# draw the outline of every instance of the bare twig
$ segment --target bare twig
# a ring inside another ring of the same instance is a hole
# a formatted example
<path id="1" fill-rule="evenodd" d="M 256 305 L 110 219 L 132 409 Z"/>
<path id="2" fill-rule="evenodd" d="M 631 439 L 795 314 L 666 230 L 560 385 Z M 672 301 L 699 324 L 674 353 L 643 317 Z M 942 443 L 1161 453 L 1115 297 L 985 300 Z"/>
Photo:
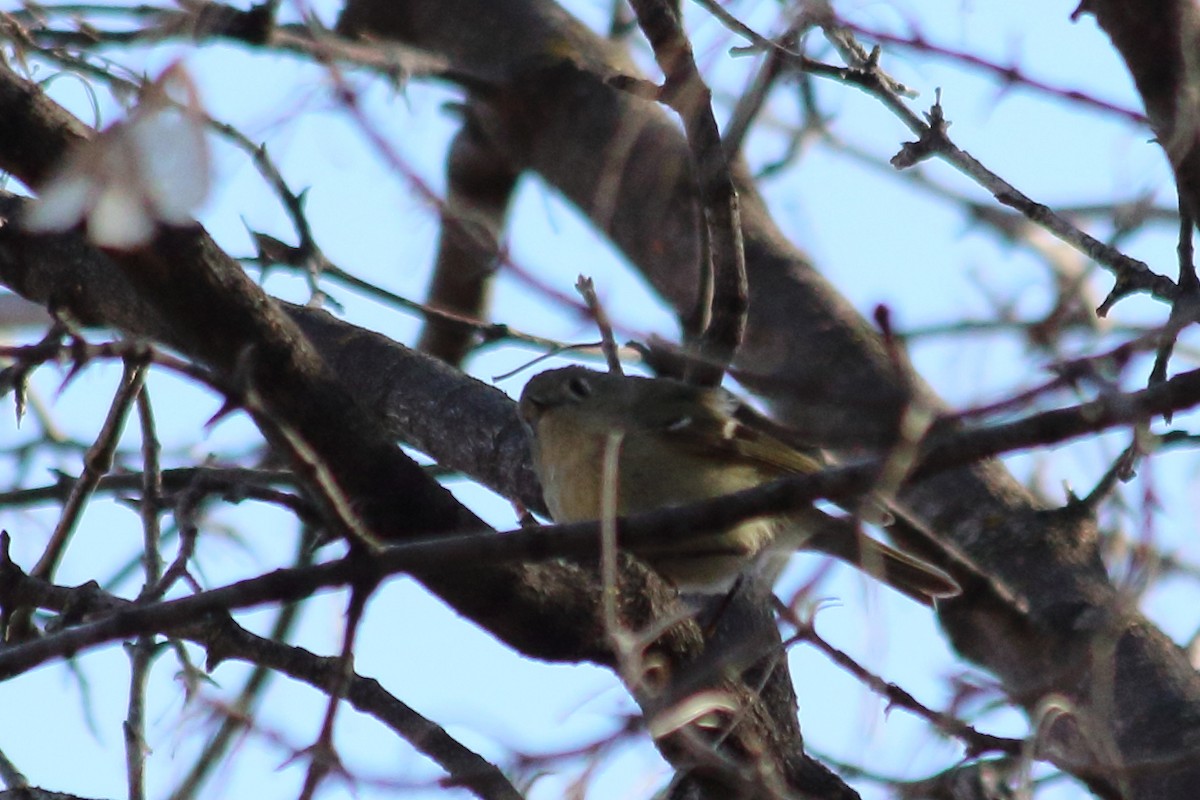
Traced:
<path id="1" fill-rule="evenodd" d="M 1155 385 L 1166 379 L 1168 364 L 1179 334 L 1186 327 L 1200 317 L 1200 281 L 1197 277 L 1194 259 L 1194 219 L 1181 195 L 1179 201 L 1179 213 L 1180 223 L 1177 247 L 1179 270 L 1178 286 L 1180 291 L 1172 304 L 1171 312 L 1159 338 L 1156 356 L 1149 380 L 1150 385 Z M 1170 413 L 1164 415 L 1165 422 L 1171 422 Z"/>
<path id="2" fill-rule="evenodd" d="M 698 196 L 703 212 L 700 273 L 695 306 L 684 319 L 687 342 L 701 358 L 689 364 L 687 379 L 700 385 L 718 385 L 745 332 L 748 296 L 739 202 L 712 108 L 711 93 L 700 74 L 677 10 L 666 0 L 633 0 L 639 24 L 650 42 L 666 81 L 658 98 L 677 112 L 683 121 L 697 179 Z"/>
<path id="3" fill-rule="evenodd" d="M 223 756 L 235 742 L 238 734 L 246 728 L 246 720 L 251 718 L 259 700 L 275 672 L 261 664 L 256 663 L 252 672 L 233 701 L 229 705 L 230 713 L 224 715 L 218 728 L 209 738 L 204 748 L 192 763 L 192 767 L 169 796 L 169 800 L 191 800 L 196 797 L 203 784 L 223 762 Z M 266 640 L 282 646 L 299 618 L 300 603 L 283 603 Z M 313 529 L 306 526 L 304 535 L 298 538 L 298 547 L 295 566 L 301 567 L 310 565 L 315 551 Z"/>
<path id="4" fill-rule="evenodd" d="M 305 650 L 263 638 L 247 631 L 226 617 L 207 618 L 202 614 L 188 621 L 182 621 L 181 635 L 208 648 L 210 668 L 227 659 L 236 659 L 274 670 L 330 693 L 339 682 L 346 682 L 345 698 L 356 708 L 374 717 L 395 731 L 447 771 L 453 784 L 464 786 L 485 800 L 521 800 L 521 795 L 495 767 L 452 738 L 442 729 L 385 691 L 377 681 L 350 674 L 348 683 L 341 665 L 335 659 L 321 658 Z M 6 579 L 1 591 L 18 594 L 34 605 L 61 612 L 73 609 L 87 617 L 124 614 L 136 608 L 130 602 L 104 593 L 91 586 L 64 588 L 19 573 L 8 559 L 8 536 L 0 534 L 0 570 Z M 154 629 L 146 628 L 141 633 L 151 633 Z"/>
<path id="5" fill-rule="evenodd" d="M 149 597 L 160 582 L 162 569 L 160 546 L 159 506 L 162 495 L 162 483 L 159 456 L 160 447 L 147 386 L 143 382 L 137 395 L 137 406 L 141 431 L 143 463 L 141 515 L 144 541 L 143 547 L 144 580 L 142 596 Z M 150 668 L 159 649 L 152 636 L 142 636 L 127 647 L 130 659 L 130 680 L 128 710 L 124 726 L 128 791 L 130 800 L 142 800 L 145 796 L 145 758 L 148 747 L 145 734 L 145 697 Z"/>
<path id="6" fill-rule="evenodd" d="M 68 541 L 88 500 L 94 491 L 101 477 L 111 469 L 116 446 L 128 412 L 140 392 L 145 375 L 146 358 L 130 357 L 126 362 L 120 385 L 95 443 L 86 456 L 83 473 L 75 484 L 43 554 L 30 573 L 36 577 L 49 579 L 63 556 Z"/>
<path id="7" fill-rule="evenodd" d="M 918 135 L 918 141 L 905 145 L 896 166 L 909 166 L 922 158 L 935 155 L 949 163 L 991 193 L 998 202 L 1012 208 L 1106 268 L 1116 276 L 1116 284 L 1096 312 L 1103 317 L 1118 300 L 1137 292 L 1147 292 L 1156 298 L 1171 301 L 1177 296 L 1178 288 L 1171 279 L 1153 272 L 1145 263 L 1130 257 L 1084 232 L 1050 209 L 1028 197 L 952 142 L 946 132 L 947 124 L 939 101 L 934 105 L 923 120 L 906 105 L 903 98 L 893 91 L 875 62 L 864 68 L 839 68 L 826 65 L 787 49 L 770 39 L 762 36 L 727 13 L 717 14 L 717 5 L 709 0 L 700 1 L 732 30 L 748 39 L 757 47 L 778 51 L 792 68 L 856 86 L 878 99 L 912 131 Z"/>
<path id="8" fill-rule="evenodd" d="M 169 630 L 214 610 L 227 610 L 304 597 L 324 587 L 351 584 L 357 567 L 353 559 L 348 558 L 304 569 L 282 570 L 188 597 L 135 608 L 0 652 L 0 680 L 54 658 L 108 641 L 153 630 Z M 928 445 L 912 473 L 913 479 L 1009 451 L 1050 444 L 1136 422 L 1169 409 L 1179 410 L 1200 404 L 1200 373 L 1199 369 L 1173 377 L 1156 387 L 1126 394 L 1111 394 L 1082 405 L 1035 414 L 1016 422 L 975 431 L 944 434 Z M 788 478 L 739 493 L 684 506 L 631 515 L 619 522 L 619 536 L 633 549 L 665 545 L 712 530 L 722 530 L 751 516 L 783 513 L 822 498 L 847 498 L 872 488 L 881 465 L 877 460 Z M 501 562 L 597 554 L 597 523 L 575 523 L 520 529 L 501 536 L 466 534 L 385 547 L 372 565 L 380 574 L 437 572 L 452 564 Z M 4 605 L 5 582 L 0 580 L 0 605 Z"/>
<path id="9" fill-rule="evenodd" d="M 619 353 L 619 348 L 614 338 L 612 327 L 607 314 L 596 293 L 592 278 L 579 275 L 575 287 L 584 300 L 598 329 L 601 336 L 601 342 L 600 346 L 610 373 L 617 374 L 623 374 Z"/>
<path id="10" fill-rule="evenodd" d="M 975 758 L 985 753 L 996 752 L 1012 755 L 1020 755 L 1025 744 L 1020 740 L 983 733 L 967 723 L 948 714 L 933 710 L 916 699 L 911 693 L 873 673 L 848 654 L 832 645 L 817 633 L 812 619 L 802 619 L 781 603 L 776 609 L 795 630 L 795 634 L 784 645 L 803 642 L 813 646 L 838 666 L 881 697 L 891 706 L 900 706 L 924 720 L 940 732 L 961 741 L 966 745 L 968 758 Z"/>

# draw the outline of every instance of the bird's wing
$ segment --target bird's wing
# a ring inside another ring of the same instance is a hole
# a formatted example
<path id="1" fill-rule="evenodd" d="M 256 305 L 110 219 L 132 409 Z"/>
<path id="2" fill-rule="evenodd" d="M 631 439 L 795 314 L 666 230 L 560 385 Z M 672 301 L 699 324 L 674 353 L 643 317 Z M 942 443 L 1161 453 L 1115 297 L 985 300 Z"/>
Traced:
<path id="1" fill-rule="evenodd" d="M 661 434 L 669 436 L 680 446 L 698 456 L 724 460 L 760 468 L 767 473 L 811 473 L 821 469 L 821 463 L 815 458 L 794 448 L 766 432 L 746 424 L 734 416 L 740 402 L 727 392 L 717 391 L 706 394 L 703 404 L 689 403 L 685 410 L 664 408 L 664 413 L 655 423 Z"/>

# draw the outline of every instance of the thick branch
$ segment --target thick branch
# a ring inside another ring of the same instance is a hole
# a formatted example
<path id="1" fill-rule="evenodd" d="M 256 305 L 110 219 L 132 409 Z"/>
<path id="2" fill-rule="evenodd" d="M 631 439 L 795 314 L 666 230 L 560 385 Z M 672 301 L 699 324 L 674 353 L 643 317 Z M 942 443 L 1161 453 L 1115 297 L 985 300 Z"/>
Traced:
<path id="1" fill-rule="evenodd" d="M 1192 0 L 1089 0 L 1081 3 L 1075 14 L 1092 13 L 1125 62 L 1141 96 L 1158 142 L 1163 148 L 1175 172 L 1180 195 L 1194 220 L 1200 220 L 1200 54 L 1200 14 Z"/>
<path id="2" fill-rule="evenodd" d="M 452 143 L 447 160 L 448 197 L 442 217 L 437 259 L 427 298 L 428 305 L 475 319 L 486 318 L 491 285 L 500 252 L 500 240 L 506 215 L 516 184 L 516 175 L 507 163 L 473 127 L 467 109 L 467 117 Z M 452 365 L 460 365 L 475 343 L 475 329 L 449 319 L 431 316 L 427 318 L 417 349 L 435 356 Z"/>
<path id="3" fill-rule="evenodd" d="M 311 464 L 299 458 L 298 442 L 333 479 L 343 497 L 327 504 L 327 521 L 340 521 L 351 507 L 377 538 L 394 540 L 445 533 L 479 526 L 478 520 L 391 444 L 376 416 L 365 412 L 295 325 L 197 225 L 159 230 L 153 242 L 136 252 L 107 253 L 110 264 L 165 327 L 167 340 L 190 356 L 211 365 L 230 384 L 253 396 L 260 428 L 275 432 L 295 454 L 302 476 Z M 425 583 L 460 611 L 519 649 L 549 658 L 609 660 L 607 640 L 597 622 L 600 588 L 589 574 L 561 567 L 490 569 L 468 560 L 425 574 Z M 784 669 L 774 669 L 767 678 L 751 674 L 749 683 L 710 675 L 745 708 L 745 717 L 721 742 L 719 752 L 734 758 L 723 766 L 735 773 L 786 775 L 795 788 L 835 799 L 854 794 L 819 764 L 804 756 L 793 712 L 795 699 Z M 0 125 L 0 165 L 35 186 L 47 169 L 40 158 L 23 161 L 24 152 L 12 136 L 38 135 L 60 154 L 87 135 L 69 116 L 28 83 L 0 65 L 0 118 L 24 114 L 21 125 Z M 674 591 L 643 570 L 633 570 L 617 602 L 630 627 L 638 631 L 663 618 L 687 616 Z M 694 625 L 676 625 L 683 633 L 656 640 L 665 661 L 682 672 L 705 650 Z M 15 273 L 12 284 L 26 283 L 24 254 L 37 251 L 38 242 L 10 225 L 0 226 L 0 249 L 11 255 L 0 266 Z M 767 615 L 746 623 L 735 609 L 725 614 L 721 624 L 761 631 L 778 645 L 778 634 Z M 659 742 L 681 766 L 696 766 L 697 752 L 677 741 L 690 727 Z M 763 759 L 762 742 L 780 742 Z M 781 720 L 771 716 L 778 708 L 788 709 Z M 86 309 L 85 318 L 96 319 L 95 309 Z M 62 125 L 38 124 L 43 117 Z M 61 287 L 39 287 L 52 294 Z M 763 685 L 761 694 L 749 687 Z"/>
<path id="4" fill-rule="evenodd" d="M 1049 691 L 1070 698 L 1074 717 L 1048 732 L 1061 763 L 1102 791 L 1146 798 L 1190 798 L 1200 780 L 1200 760 L 1180 757 L 1199 733 L 1200 681 L 1172 642 L 1127 606 L 1105 578 L 1094 553 L 1094 530 L 1087 518 L 1043 511 L 997 464 L 987 463 L 926 479 L 905 494 L 904 500 L 1013 593 L 1028 600 L 1039 626 L 1015 626 L 1006 612 L 970 596 L 944 609 L 942 624 L 960 650 L 999 675 L 1010 695 L 1032 710 Z M 606 81 L 612 74 L 634 74 L 626 59 L 547 1 L 512 0 L 502 10 L 485 0 L 350 0 L 339 26 L 346 32 L 398 40 L 439 53 L 455 65 L 496 81 L 481 104 L 481 124 L 515 165 L 538 172 L 608 233 L 676 309 L 687 310 L 695 303 L 697 232 L 686 142 L 655 106 L 612 90 Z M 785 419 L 820 443 L 885 444 L 894 436 L 903 412 L 914 403 L 937 410 L 939 404 L 918 378 L 892 361 L 876 333 L 782 236 L 744 174 L 738 174 L 750 295 L 750 317 L 737 362 L 744 383 L 768 397 Z M 480 19 L 481 26 L 448 25 L 446 19 Z"/>
<path id="5" fill-rule="evenodd" d="M 160 226 L 154 242 L 138 250 L 108 253 L 112 262 L 137 295 L 154 308 L 172 333 L 172 343 L 190 356 L 215 368 L 243 393 L 255 392 L 262 399 L 267 416 L 294 431 L 338 477 L 342 490 L 360 502 L 359 512 L 380 538 L 396 538 L 476 525 L 478 521 L 388 440 L 373 416 L 355 412 L 356 400 L 338 381 L 296 326 L 214 242 L 198 224 L 181 228 Z M 0 68 L 0 166 L 33 186 L 43 179 L 54 160 L 90 137 L 89 130 L 5 65 Z M 24 140 L 38 141 L 39 148 L 31 151 Z"/>

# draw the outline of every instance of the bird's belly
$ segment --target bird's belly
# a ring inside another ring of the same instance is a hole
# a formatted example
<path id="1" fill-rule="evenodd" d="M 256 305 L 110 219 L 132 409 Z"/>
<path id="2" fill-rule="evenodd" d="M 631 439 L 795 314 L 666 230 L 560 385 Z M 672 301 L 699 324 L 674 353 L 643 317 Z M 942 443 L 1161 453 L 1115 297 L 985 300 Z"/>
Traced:
<path id="1" fill-rule="evenodd" d="M 756 486 L 765 478 L 758 469 L 689 455 L 664 460 L 659 442 L 632 434 L 620 440 L 618 461 L 615 514 L 627 515 L 663 507 L 680 506 Z M 635 548 L 638 555 L 684 590 L 717 591 L 732 584 L 733 580 L 775 541 L 775 520 L 758 518 L 744 521 L 730 530 L 715 531 L 682 538 L 674 536 L 660 544 L 647 544 Z M 578 438 L 569 453 L 557 448 L 555 459 L 541 460 L 539 472 L 553 519 L 562 523 L 599 519 L 603 514 L 605 437 Z"/>

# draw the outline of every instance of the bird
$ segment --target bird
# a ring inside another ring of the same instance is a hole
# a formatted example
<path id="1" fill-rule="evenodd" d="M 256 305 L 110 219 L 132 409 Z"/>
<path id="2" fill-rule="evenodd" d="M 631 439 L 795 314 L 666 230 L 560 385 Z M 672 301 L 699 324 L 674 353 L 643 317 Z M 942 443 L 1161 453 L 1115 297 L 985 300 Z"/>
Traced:
<path id="1" fill-rule="evenodd" d="M 624 515 L 692 503 L 761 485 L 790 474 L 812 473 L 822 468 L 820 461 L 744 420 L 741 400 L 724 388 L 695 386 L 670 378 L 652 378 L 600 372 L 576 365 L 543 372 L 528 380 L 519 400 L 519 413 L 532 432 L 533 464 L 542 486 L 546 505 L 554 522 L 565 523 L 599 519 L 603 511 L 603 464 L 607 447 L 617 447 L 615 513 Z M 783 515 L 747 519 L 726 530 L 702 534 L 678 544 L 641 546 L 633 553 L 684 592 L 725 593 L 749 570 L 765 571 L 772 582 L 786 560 L 796 550 L 814 550 L 840 559 L 926 606 L 960 593 L 960 587 L 949 575 L 925 561 L 864 535 L 857 523 L 811 506 Z"/>

